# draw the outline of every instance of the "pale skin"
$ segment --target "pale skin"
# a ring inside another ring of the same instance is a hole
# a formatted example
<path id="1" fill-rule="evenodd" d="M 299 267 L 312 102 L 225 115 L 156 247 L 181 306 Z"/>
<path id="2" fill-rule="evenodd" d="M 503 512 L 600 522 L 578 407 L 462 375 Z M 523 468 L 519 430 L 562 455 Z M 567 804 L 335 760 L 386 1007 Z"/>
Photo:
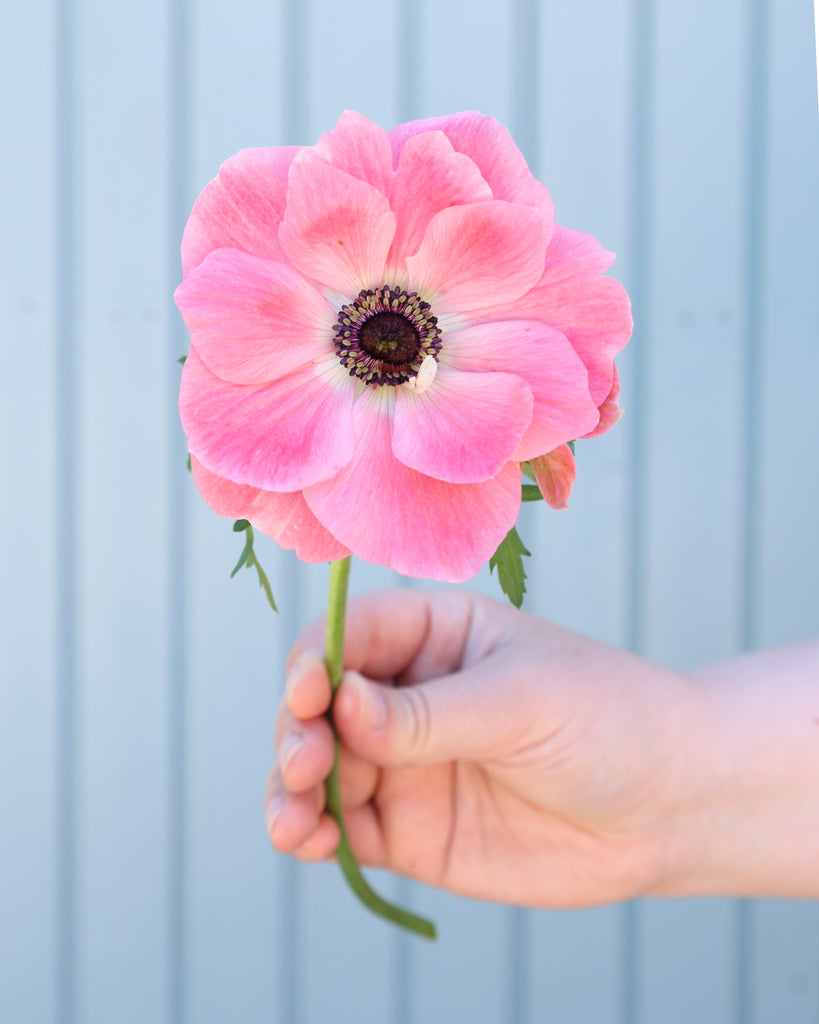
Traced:
<path id="1" fill-rule="evenodd" d="M 349 603 L 345 647 L 346 673 L 334 705 L 334 719 L 342 741 L 342 791 L 351 843 L 360 864 L 378 866 L 468 896 L 532 907 L 578 907 L 614 902 L 637 896 L 732 895 L 819 898 L 819 641 L 738 657 L 682 675 L 467 591 L 402 590 L 370 594 Z M 274 730 L 277 755 L 266 789 L 268 830 L 274 847 L 307 862 L 332 857 L 340 833 L 324 808 L 323 785 L 333 758 L 332 734 L 325 716 L 332 698 L 322 659 L 322 624 L 315 623 L 304 632 L 288 658 L 286 690 Z"/>

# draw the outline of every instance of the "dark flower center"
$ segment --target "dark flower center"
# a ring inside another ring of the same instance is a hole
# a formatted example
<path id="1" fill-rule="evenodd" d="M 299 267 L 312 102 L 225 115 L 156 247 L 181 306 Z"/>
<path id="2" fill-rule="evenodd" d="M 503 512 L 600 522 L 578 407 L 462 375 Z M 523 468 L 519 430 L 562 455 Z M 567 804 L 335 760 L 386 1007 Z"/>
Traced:
<path id="1" fill-rule="evenodd" d="M 378 312 L 364 323 L 359 332 L 359 342 L 362 350 L 372 357 L 394 365 L 410 362 L 415 358 L 420 347 L 420 340 L 418 331 L 412 323 L 402 315 L 386 312 Z"/>
<path id="2" fill-rule="evenodd" d="M 363 290 L 353 302 L 341 308 L 334 330 L 334 344 L 342 365 L 366 383 L 383 386 L 396 386 L 416 377 L 425 358 L 431 354 L 436 360 L 441 347 L 440 330 L 428 304 L 415 293 L 394 287 L 383 286 L 374 290 Z"/>

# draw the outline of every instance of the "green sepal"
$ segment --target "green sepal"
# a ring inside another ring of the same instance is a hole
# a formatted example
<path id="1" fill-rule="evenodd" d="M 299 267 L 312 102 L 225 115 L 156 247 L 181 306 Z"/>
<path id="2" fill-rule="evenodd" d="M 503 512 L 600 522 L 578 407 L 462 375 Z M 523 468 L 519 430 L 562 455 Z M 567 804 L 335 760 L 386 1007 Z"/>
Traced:
<path id="1" fill-rule="evenodd" d="M 184 366 L 185 363 L 187 358 L 187 355 L 183 355 L 176 360 L 179 364 Z"/>
<path id="2" fill-rule="evenodd" d="M 257 559 L 253 545 L 254 540 L 253 529 L 249 521 L 241 519 L 234 522 L 233 531 L 237 533 L 246 532 L 246 538 L 244 547 L 237 563 L 230 574 L 230 579 L 235 576 L 243 566 L 249 569 L 255 568 L 257 573 L 260 587 L 264 590 L 268 603 L 274 612 L 278 612 L 268 578 Z"/>
<path id="3" fill-rule="evenodd" d="M 572 441 L 567 442 L 569 448 L 574 456 L 575 452 L 576 441 L 572 440 Z"/>
<path id="4" fill-rule="evenodd" d="M 530 464 L 530 462 L 526 461 L 521 464 L 521 468 L 524 475 L 530 479 L 530 480 L 535 481 L 535 475 L 533 470 Z"/>
<path id="5" fill-rule="evenodd" d="M 508 533 L 489 562 L 490 573 L 497 565 L 498 571 L 498 580 L 503 592 L 515 607 L 521 608 L 526 590 L 525 583 L 526 575 L 523 565 L 523 557 L 531 555 L 522 542 L 514 526 Z"/>
<path id="6" fill-rule="evenodd" d="M 542 500 L 543 496 L 539 487 L 535 484 L 528 484 L 524 483 L 522 486 L 522 502 L 529 502 Z"/>

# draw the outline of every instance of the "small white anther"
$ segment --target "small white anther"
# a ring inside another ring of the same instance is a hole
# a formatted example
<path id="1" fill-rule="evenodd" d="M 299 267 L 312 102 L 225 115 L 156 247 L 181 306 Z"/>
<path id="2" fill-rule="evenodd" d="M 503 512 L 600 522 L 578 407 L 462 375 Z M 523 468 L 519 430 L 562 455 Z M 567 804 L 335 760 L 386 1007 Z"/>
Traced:
<path id="1" fill-rule="evenodd" d="M 416 393 L 422 393 L 428 389 L 432 383 L 437 373 L 437 362 L 433 355 L 427 354 L 421 364 L 417 376 L 409 378 L 406 382 L 407 386 L 411 387 Z"/>

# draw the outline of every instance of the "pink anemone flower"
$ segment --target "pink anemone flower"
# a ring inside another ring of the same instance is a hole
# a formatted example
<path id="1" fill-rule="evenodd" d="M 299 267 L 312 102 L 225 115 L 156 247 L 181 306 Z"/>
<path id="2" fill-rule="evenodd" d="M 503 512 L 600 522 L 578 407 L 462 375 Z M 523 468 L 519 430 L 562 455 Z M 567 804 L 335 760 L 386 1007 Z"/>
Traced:
<path id="1" fill-rule="evenodd" d="M 564 507 L 576 472 L 568 441 L 606 431 L 619 416 L 614 358 L 632 331 L 628 297 L 617 281 L 600 275 L 614 259 L 589 235 L 557 226 L 548 190 L 533 177 L 506 129 L 494 119 L 472 112 L 403 124 L 388 133 L 358 113 L 347 112 L 315 146 L 245 149 L 226 162 L 195 204 L 181 243 L 184 279 L 174 295 L 192 337 L 182 379 L 180 405 L 196 485 L 209 505 L 221 515 L 243 518 L 306 561 L 331 561 L 352 553 L 406 575 L 459 582 L 477 573 L 516 522 L 521 502 L 521 463 L 530 462 L 545 499 L 554 507 Z"/>

